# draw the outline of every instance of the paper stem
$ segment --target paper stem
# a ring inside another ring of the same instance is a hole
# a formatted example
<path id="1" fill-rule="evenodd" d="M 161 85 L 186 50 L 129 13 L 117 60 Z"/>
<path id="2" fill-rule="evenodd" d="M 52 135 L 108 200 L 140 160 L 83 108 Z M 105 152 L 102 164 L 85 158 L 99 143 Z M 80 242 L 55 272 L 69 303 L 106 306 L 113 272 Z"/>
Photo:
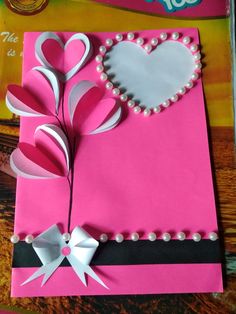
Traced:
<path id="1" fill-rule="evenodd" d="M 74 179 L 74 163 L 75 153 L 76 141 L 76 137 L 74 137 L 73 142 L 73 147 L 71 151 L 71 179 L 70 181 L 68 177 L 68 179 L 70 190 L 69 203 L 68 220 L 67 232 L 70 233 L 71 222 L 71 218 L 73 202 L 73 197 Z"/>

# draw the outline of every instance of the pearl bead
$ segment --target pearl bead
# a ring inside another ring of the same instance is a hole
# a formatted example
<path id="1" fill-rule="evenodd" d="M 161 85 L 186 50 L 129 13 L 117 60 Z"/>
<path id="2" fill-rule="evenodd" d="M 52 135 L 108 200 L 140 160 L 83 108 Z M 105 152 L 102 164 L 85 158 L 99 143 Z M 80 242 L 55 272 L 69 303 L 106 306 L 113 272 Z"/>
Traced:
<path id="1" fill-rule="evenodd" d="M 186 45 L 190 43 L 191 40 L 189 36 L 185 36 L 183 39 L 183 43 Z"/>
<path id="2" fill-rule="evenodd" d="M 134 38 L 134 33 L 130 32 L 127 34 L 127 39 L 129 40 L 133 40 Z"/>
<path id="3" fill-rule="evenodd" d="M 119 235 L 118 233 L 115 237 L 116 242 L 120 243 L 123 242 L 124 238 L 124 236 L 123 235 L 119 233 Z"/>
<path id="4" fill-rule="evenodd" d="M 111 46 L 113 45 L 113 40 L 111 39 L 106 39 L 106 45 L 110 47 Z"/>
<path id="5" fill-rule="evenodd" d="M 196 63 L 195 66 L 196 71 L 197 70 L 201 70 L 202 66 L 202 64 L 200 63 Z"/>
<path id="6" fill-rule="evenodd" d="M 106 51 L 106 47 L 104 46 L 100 46 L 99 49 L 100 53 L 104 54 Z"/>
<path id="7" fill-rule="evenodd" d="M 178 32 L 174 32 L 173 34 L 172 32 L 172 38 L 173 40 L 177 40 L 179 37 L 179 33 Z"/>
<path id="8" fill-rule="evenodd" d="M 106 81 L 108 77 L 106 73 L 102 73 L 100 76 L 100 78 L 102 81 Z"/>
<path id="9" fill-rule="evenodd" d="M 201 59 L 201 54 L 200 53 L 196 53 L 194 56 L 194 59 L 197 61 Z"/>
<path id="10" fill-rule="evenodd" d="M 160 106 L 155 107 L 153 109 L 154 113 L 159 113 L 161 110 Z"/>
<path id="11" fill-rule="evenodd" d="M 199 242 L 201 239 L 201 235 L 199 233 L 195 233 L 192 235 L 192 239 L 196 242 Z"/>
<path id="12" fill-rule="evenodd" d="M 135 102 L 133 100 L 129 100 L 127 104 L 129 106 L 127 107 L 133 108 L 135 106 Z"/>
<path id="13" fill-rule="evenodd" d="M 148 108 L 146 108 L 143 112 L 144 116 L 146 117 L 151 115 L 151 110 Z"/>
<path id="14" fill-rule="evenodd" d="M 27 244 L 31 244 L 32 243 L 34 239 L 33 235 L 30 234 L 25 237 L 25 241 Z"/>
<path id="15" fill-rule="evenodd" d="M 138 38 L 136 41 L 137 44 L 139 45 L 143 45 L 144 41 L 144 39 L 142 38 Z"/>
<path id="16" fill-rule="evenodd" d="M 20 239 L 18 235 L 15 234 L 10 237 L 10 241 L 14 244 L 18 243 Z"/>
<path id="17" fill-rule="evenodd" d="M 166 108 L 167 107 L 169 107 L 170 103 L 170 102 L 171 101 L 167 100 L 163 102 L 162 105 L 162 106 Z"/>
<path id="18" fill-rule="evenodd" d="M 178 233 L 177 234 L 177 239 L 181 241 L 185 240 L 186 236 L 184 232 L 180 232 Z"/>
<path id="19" fill-rule="evenodd" d="M 101 233 L 99 240 L 100 238 L 100 242 L 104 243 L 108 241 L 108 237 L 107 234 L 103 233 L 102 235 Z"/>
<path id="20" fill-rule="evenodd" d="M 178 100 L 178 95 L 173 95 L 171 98 L 172 103 L 173 102 L 177 102 Z"/>
<path id="21" fill-rule="evenodd" d="M 216 232 L 210 232 L 209 235 L 209 239 L 212 241 L 216 241 L 218 238 L 218 236 Z"/>
<path id="22" fill-rule="evenodd" d="M 165 233 L 163 233 L 162 238 L 165 242 L 169 242 L 171 239 L 171 235 L 167 232 Z"/>
<path id="23" fill-rule="evenodd" d="M 149 53 L 150 51 L 151 53 L 152 48 L 153 47 L 149 44 L 146 44 L 144 47 L 145 51 Z"/>
<path id="24" fill-rule="evenodd" d="M 186 88 L 184 87 L 179 90 L 179 94 L 184 95 L 186 92 Z"/>
<path id="25" fill-rule="evenodd" d="M 141 108 L 139 106 L 135 106 L 133 109 L 133 110 L 135 114 L 139 114 L 141 112 Z"/>
<path id="26" fill-rule="evenodd" d="M 148 235 L 148 239 L 153 242 L 153 241 L 157 240 L 155 239 L 157 238 L 155 233 L 154 232 L 150 232 Z"/>
<path id="27" fill-rule="evenodd" d="M 70 237 L 70 233 L 65 233 L 62 235 L 62 239 L 65 241 L 69 241 L 71 236 Z"/>
<path id="28" fill-rule="evenodd" d="M 116 40 L 119 42 L 123 40 L 123 35 L 121 34 L 117 34 L 116 36 Z"/>
<path id="29" fill-rule="evenodd" d="M 103 68 L 102 64 L 99 64 L 99 66 L 98 64 L 96 68 L 97 72 L 102 72 L 104 70 L 104 66 Z"/>
<path id="30" fill-rule="evenodd" d="M 120 96 L 120 100 L 123 102 L 127 101 L 128 97 L 126 94 L 123 94 Z"/>
<path id="31" fill-rule="evenodd" d="M 190 89 L 193 87 L 193 82 L 191 81 L 189 81 L 186 85 L 187 88 Z"/>
<path id="32" fill-rule="evenodd" d="M 101 55 L 97 55 L 95 59 L 97 63 L 101 63 L 103 61 L 103 57 Z"/>
<path id="33" fill-rule="evenodd" d="M 131 234 L 131 240 L 134 241 L 138 241 L 139 239 L 139 234 L 136 232 L 135 232 Z"/>
<path id="34" fill-rule="evenodd" d="M 193 52 L 196 52 L 198 49 L 198 45 L 197 44 L 193 44 L 190 46 L 190 50 Z"/>
<path id="35" fill-rule="evenodd" d="M 198 78 L 198 74 L 197 73 L 193 73 L 191 77 L 192 80 L 197 80 Z"/>
<path id="36" fill-rule="evenodd" d="M 158 39 L 156 38 L 152 38 L 151 41 L 151 45 L 153 46 L 157 46 L 158 42 Z"/>
<path id="37" fill-rule="evenodd" d="M 112 95 L 118 96 L 120 94 L 120 90 L 118 88 L 114 88 L 112 92 L 114 94 Z"/>
<path id="38" fill-rule="evenodd" d="M 113 84 L 111 82 L 107 82 L 106 85 L 106 89 L 111 90 L 113 88 Z"/>
<path id="39" fill-rule="evenodd" d="M 164 32 L 160 34 L 161 41 L 162 39 L 163 41 L 167 39 L 167 33 Z"/>

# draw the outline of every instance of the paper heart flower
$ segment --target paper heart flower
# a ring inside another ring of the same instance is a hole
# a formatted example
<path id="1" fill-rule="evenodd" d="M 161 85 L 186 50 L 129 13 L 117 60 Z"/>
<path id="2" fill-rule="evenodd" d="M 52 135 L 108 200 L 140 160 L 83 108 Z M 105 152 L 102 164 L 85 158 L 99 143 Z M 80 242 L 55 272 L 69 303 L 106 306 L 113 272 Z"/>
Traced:
<path id="1" fill-rule="evenodd" d="M 24 86 L 13 85 L 9 85 L 7 89 L 6 100 L 6 104 L 10 111 L 20 116 L 31 117 L 37 117 L 41 116 L 50 115 L 49 116 L 58 114 L 60 99 L 60 86 L 57 77 L 53 71 L 42 67 L 36 67 L 27 73 Z"/>
<path id="2" fill-rule="evenodd" d="M 10 160 L 11 167 L 16 174 L 23 177 L 33 179 L 38 179 L 55 178 L 67 176 L 70 167 L 69 152 L 69 145 L 66 137 L 62 130 L 58 126 L 50 124 L 46 124 L 38 127 L 35 132 L 35 146 L 27 143 L 20 143 L 11 155 Z"/>
<path id="3" fill-rule="evenodd" d="M 79 83 L 74 85 L 71 90 L 69 94 L 69 100 L 68 102 L 70 118 L 71 123 L 74 130 L 84 135 L 101 133 L 112 129 L 118 124 L 121 118 L 121 107 L 119 106 L 114 98 L 101 98 L 103 97 L 101 89 L 93 82 L 87 81 L 82 81 Z"/>
<path id="4" fill-rule="evenodd" d="M 90 42 L 88 37 L 84 34 L 80 33 L 75 34 L 64 44 L 62 40 L 56 33 L 50 32 L 43 32 L 37 39 L 35 46 L 35 53 L 36 57 L 41 64 L 45 66 L 50 68 L 54 68 L 58 73 L 59 79 L 64 82 L 68 81 L 71 78 L 87 63 L 90 58 L 92 54 L 92 46 Z"/>

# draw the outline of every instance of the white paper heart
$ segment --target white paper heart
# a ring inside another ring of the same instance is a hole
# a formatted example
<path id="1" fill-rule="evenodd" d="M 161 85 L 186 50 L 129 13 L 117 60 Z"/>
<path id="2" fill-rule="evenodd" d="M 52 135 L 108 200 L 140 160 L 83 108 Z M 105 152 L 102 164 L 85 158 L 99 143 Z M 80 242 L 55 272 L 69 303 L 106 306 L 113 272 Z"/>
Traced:
<path id="1" fill-rule="evenodd" d="M 93 49 L 88 37 L 85 34 L 81 33 L 77 33 L 70 37 L 70 39 L 64 44 L 61 39 L 58 35 L 52 32 L 43 32 L 37 39 L 35 45 L 35 53 L 36 57 L 41 64 L 47 67 L 53 68 L 51 67 L 53 67 L 49 62 L 42 49 L 42 47 L 45 42 L 45 41 L 50 39 L 55 40 L 65 51 L 67 47 L 72 41 L 78 40 L 81 41 L 84 45 L 85 46 L 85 50 L 83 55 L 81 59 L 66 73 L 59 73 L 59 79 L 64 82 L 67 81 L 75 75 L 86 63 L 90 58 L 92 54 Z"/>
<path id="2" fill-rule="evenodd" d="M 160 106 L 167 107 L 171 101 L 174 102 L 190 88 L 193 86 L 193 81 L 199 77 L 198 73 L 201 67 L 199 60 L 201 57 L 196 44 L 187 45 L 177 40 L 162 40 L 157 47 L 148 43 L 143 47 L 135 42 L 128 40 L 124 40 L 104 49 L 105 51 L 103 58 L 99 56 L 95 60 L 103 62 L 97 66 L 97 72 L 103 72 L 100 79 L 105 82 L 107 88 L 113 88 L 113 94 L 117 95 L 121 95 L 121 100 L 131 99 L 130 108 L 138 104 L 137 110 L 141 111 L 140 107 L 146 108 L 147 116 L 153 108 L 155 112 L 159 112 Z"/>

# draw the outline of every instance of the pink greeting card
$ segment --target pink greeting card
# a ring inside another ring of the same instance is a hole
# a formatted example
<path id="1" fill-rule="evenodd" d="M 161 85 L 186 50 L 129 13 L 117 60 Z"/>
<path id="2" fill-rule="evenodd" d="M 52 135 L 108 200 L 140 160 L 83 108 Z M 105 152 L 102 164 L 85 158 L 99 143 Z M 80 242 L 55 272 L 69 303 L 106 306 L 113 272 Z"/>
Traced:
<path id="1" fill-rule="evenodd" d="M 208 144 L 205 109 L 201 77 L 201 59 L 199 38 L 197 28 L 180 29 L 150 30 L 125 33 L 26 33 L 24 39 L 24 52 L 22 86 L 10 85 L 7 92 L 6 102 L 10 110 L 21 116 L 20 144 L 11 157 L 12 168 L 18 174 L 14 234 L 11 239 L 14 244 L 12 276 L 12 296 L 114 295 L 123 294 L 183 293 L 223 291 L 215 204 Z"/>

